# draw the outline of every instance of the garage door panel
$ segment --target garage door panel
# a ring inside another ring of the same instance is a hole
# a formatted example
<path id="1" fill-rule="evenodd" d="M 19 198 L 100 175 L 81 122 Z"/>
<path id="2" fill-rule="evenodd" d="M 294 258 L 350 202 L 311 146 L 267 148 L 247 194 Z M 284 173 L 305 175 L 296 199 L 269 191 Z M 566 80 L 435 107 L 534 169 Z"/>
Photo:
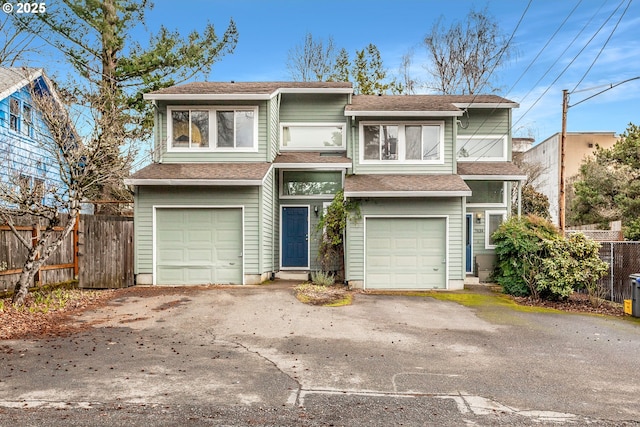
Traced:
<path id="1" fill-rule="evenodd" d="M 446 253 L 446 219 L 442 218 L 366 218 L 366 224 L 365 261 L 366 265 L 365 278 L 365 287 L 375 289 L 429 289 L 446 287 Z"/>
<path id="2" fill-rule="evenodd" d="M 156 262 L 157 284 L 194 284 L 225 283 L 242 284 L 242 209 L 213 208 L 172 209 L 157 209 L 156 228 L 156 245 L 157 257 Z"/>

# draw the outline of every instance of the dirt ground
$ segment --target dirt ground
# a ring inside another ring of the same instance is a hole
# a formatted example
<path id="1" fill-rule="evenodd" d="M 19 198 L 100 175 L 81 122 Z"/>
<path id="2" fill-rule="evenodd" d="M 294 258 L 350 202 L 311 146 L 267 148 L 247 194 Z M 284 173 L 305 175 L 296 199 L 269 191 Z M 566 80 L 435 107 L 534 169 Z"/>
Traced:
<path id="1" fill-rule="evenodd" d="M 115 299 L 136 296 L 141 297 L 157 295 L 187 295 L 201 291 L 202 287 L 132 287 L 123 289 L 91 291 L 83 290 L 67 290 L 64 303 L 48 304 L 44 305 L 35 299 L 32 293 L 28 296 L 24 307 L 18 308 L 12 306 L 10 298 L 0 299 L 0 340 L 65 336 L 91 328 L 91 324 L 79 324 L 73 321 L 73 317 L 85 311 L 102 306 Z M 586 313 L 620 317 L 624 316 L 622 305 L 604 301 L 601 305 L 594 307 L 589 301 L 587 295 L 575 293 L 565 301 L 535 301 L 529 298 L 512 298 L 519 304 L 529 306 L 537 306 L 577 313 Z"/>

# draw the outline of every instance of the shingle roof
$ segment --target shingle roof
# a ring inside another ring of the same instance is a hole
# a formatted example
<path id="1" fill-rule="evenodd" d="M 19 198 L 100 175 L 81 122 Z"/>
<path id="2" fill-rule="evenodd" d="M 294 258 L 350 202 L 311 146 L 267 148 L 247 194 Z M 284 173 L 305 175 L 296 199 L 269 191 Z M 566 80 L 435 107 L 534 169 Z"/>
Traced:
<path id="1" fill-rule="evenodd" d="M 208 94 L 270 94 L 280 89 L 352 89 L 352 84 L 348 82 L 193 82 L 162 89 L 150 93 L 150 95 L 164 95 L 197 94 L 199 95 Z"/>
<path id="2" fill-rule="evenodd" d="M 484 162 L 479 161 L 475 162 L 457 162 L 457 174 L 464 176 L 513 176 L 514 178 L 521 177 L 526 177 L 526 174 L 511 162 Z"/>
<path id="3" fill-rule="evenodd" d="M 462 112 L 462 108 L 457 107 L 455 104 L 503 104 L 506 108 L 514 102 L 495 95 L 387 95 L 380 96 L 374 95 L 356 95 L 352 97 L 352 103 L 345 108 L 345 113 L 352 111 L 369 111 L 374 112 L 379 111 L 394 112 L 413 111 L 456 112 Z"/>
<path id="4" fill-rule="evenodd" d="M 268 162 L 261 163 L 174 163 L 168 164 L 154 163 L 136 172 L 126 180 L 127 183 L 136 185 L 155 184 L 168 184 L 179 185 L 188 181 L 193 184 L 194 180 L 204 185 L 215 185 L 223 180 L 226 185 L 232 185 L 234 181 L 241 185 L 241 181 L 248 181 L 253 182 L 262 181 L 271 166 Z"/>
<path id="5" fill-rule="evenodd" d="M 448 193 L 456 193 L 456 195 L 471 195 L 471 191 L 459 175 L 400 175 L 378 174 L 368 174 L 366 175 L 347 175 L 345 182 L 345 195 L 357 196 L 359 192 L 365 195 L 368 193 L 389 193 L 390 196 L 394 193 L 402 193 L 402 196 L 424 196 L 424 193 L 433 193 L 432 195 L 437 197 L 440 192 L 444 196 Z"/>
<path id="6" fill-rule="evenodd" d="M 294 164 L 330 164 L 351 165 L 352 160 L 346 157 L 346 152 L 281 152 L 274 161 L 275 165 Z"/>
<path id="7" fill-rule="evenodd" d="M 34 68 L 8 67 L 0 67 L 0 98 L 4 98 L 18 89 L 24 86 L 29 82 L 38 77 L 42 74 L 42 70 Z"/>

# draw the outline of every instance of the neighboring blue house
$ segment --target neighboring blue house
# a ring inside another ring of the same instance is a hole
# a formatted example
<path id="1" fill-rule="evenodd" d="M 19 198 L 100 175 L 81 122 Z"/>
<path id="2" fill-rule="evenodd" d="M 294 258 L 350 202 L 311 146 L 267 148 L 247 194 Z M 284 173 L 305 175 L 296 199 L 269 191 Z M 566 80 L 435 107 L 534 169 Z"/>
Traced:
<path id="1" fill-rule="evenodd" d="M 246 284 L 259 283 L 273 276 L 290 277 L 319 269 L 317 257 L 320 236 L 316 229 L 321 214 L 339 190 L 360 206 L 361 218 L 347 224 L 345 236 L 345 276 L 350 286 L 368 289 L 461 289 L 467 277 L 477 275 L 479 260 L 493 255 L 492 233 L 511 212 L 511 190 L 526 177 L 511 162 L 511 110 L 519 105 L 498 96 L 436 96 L 432 95 L 380 96 L 354 95 L 352 85 L 344 82 L 236 82 L 224 83 L 202 82 L 170 87 L 144 96 L 155 104 L 155 161 L 124 181 L 135 187 L 135 272 L 138 284 L 196 284 L 219 283 Z"/>
<path id="2" fill-rule="evenodd" d="M 0 180 L 6 183 L 11 178 L 18 177 L 21 185 L 36 189 L 41 188 L 46 202 L 45 189 L 53 187 L 62 188 L 59 171 L 59 165 L 50 152 L 43 143 L 49 135 L 48 129 L 41 119 L 33 104 L 31 93 L 31 87 L 53 94 L 54 90 L 51 86 L 51 82 L 45 75 L 42 69 L 24 68 L 6 68 L 0 67 Z"/>

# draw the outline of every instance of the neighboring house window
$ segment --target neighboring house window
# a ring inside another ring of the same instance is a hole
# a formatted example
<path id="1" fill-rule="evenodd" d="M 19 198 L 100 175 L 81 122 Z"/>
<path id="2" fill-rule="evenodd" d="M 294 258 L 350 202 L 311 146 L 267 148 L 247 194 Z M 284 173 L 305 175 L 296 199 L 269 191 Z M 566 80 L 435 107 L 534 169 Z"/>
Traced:
<path id="1" fill-rule="evenodd" d="M 9 113 L 10 111 L 10 129 L 11 129 L 17 132 L 20 130 L 20 101 L 15 98 L 10 98 Z"/>
<path id="2" fill-rule="evenodd" d="M 506 193 L 506 183 L 502 181 L 477 181 L 471 180 L 466 182 L 472 192 L 472 195 L 466 199 L 468 205 L 506 205 L 506 201 L 505 197 Z"/>
<path id="3" fill-rule="evenodd" d="M 361 157 L 363 162 L 377 162 L 394 161 L 410 163 L 442 163 L 444 159 L 444 125 L 441 121 L 437 123 L 399 123 L 377 124 L 363 124 L 360 129 Z"/>
<path id="4" fill-rule="evenodd" d="M 495 248 L 495 244 L 492 238 L 493 233 L 497 230 L 500 225 L 506 220 L 507 213 L 504 211 L 485 211 L 485 248 L 490 249 Z"/>
<path id="5" fill-rule="evenodd" d="M 507 161 L 507 135 L 483 135 L 465 136 L 459 135 L 457 138 L 457 159 L 461 161 Z"/>
<path id="6" fill-rule="evenodd" d="M 333 124 L 292 124 L 282 123 L 282 139 L 281 146 L 286 149 L 319 150 L 328 149 L 337 150 L 345 150 L 345 139 L 344 124 L 340 123 Z"/>
<path id="7" fill-rule="evenodd" d="M 168 133 L 171 137 L 169 148 L 179 150 L 199 149 L 210 150 L 252 150 L 257 148 L 257 108 L 232 108 L 228 107 L 218 108 L 211 107 L 187 108 L 176 107 L 168 109 L 170 117 Z"/>
<path id="8" fill-rule="evenodd" d="M 29 136 L 33 136 L 33 124 L 32 107 L 27 104 L 23 104 L 23 123 L 24 125 L 22 130 L 25 135 Z"/>
<path id="9" fill-rule="evenodd" d="M 283 197 L 292 196 L 306 196 L 331 197 L 342 188 L 342 171 L 282 171 L 282 189 L 281 194 Z"/>

